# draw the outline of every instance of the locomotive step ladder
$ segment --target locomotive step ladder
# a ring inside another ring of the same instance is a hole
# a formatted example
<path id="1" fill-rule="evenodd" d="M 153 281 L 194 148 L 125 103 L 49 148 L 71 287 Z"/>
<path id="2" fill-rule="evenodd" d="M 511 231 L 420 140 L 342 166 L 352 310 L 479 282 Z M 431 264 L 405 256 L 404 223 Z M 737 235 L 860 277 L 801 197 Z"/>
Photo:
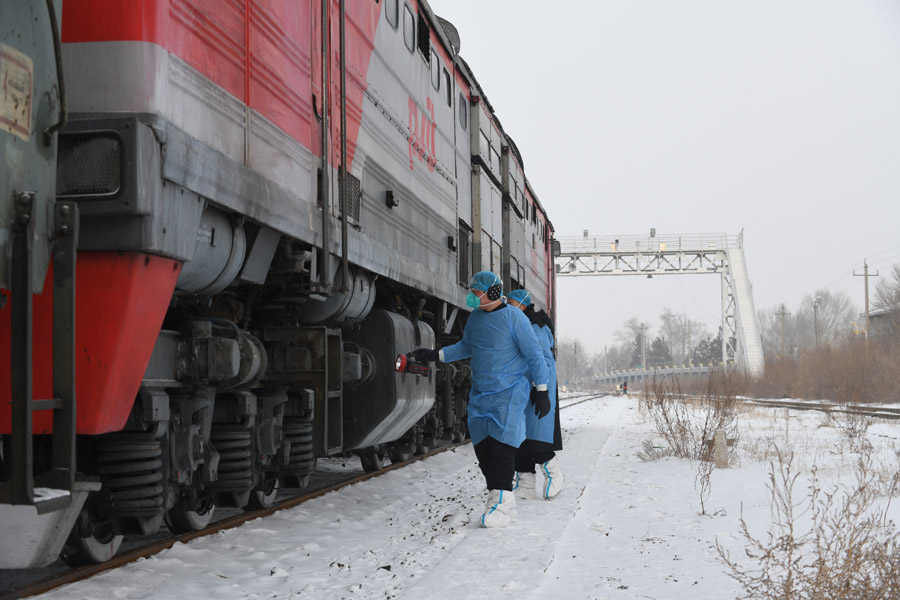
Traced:
<path id="1" fill-rule="evenodd" d="M 39 514 L 67 508 L 71 503 L 75 471 L 76 410 L 74 361 L 75 345 L 75 271 L 78 223 L 78 206 L 72 202 L 57 202 L 55 208 L 56 229 L 53 254 L 53 399 L 32 399 L 32 348 L 33 344 L 32 273 L 34 230 L 33 226 L 34 210 L 33 193 L 25 192 L 16 197 L 14 222 L 12 228 L 11 295 L 11 354 L 12 428 L 9 455 L 5 457 L 4 481 L 0 482 L 0 504 L 33 505 Z M 53 410 L 52 457 L 50 470 L 34 474 L 33 412 Z"/>

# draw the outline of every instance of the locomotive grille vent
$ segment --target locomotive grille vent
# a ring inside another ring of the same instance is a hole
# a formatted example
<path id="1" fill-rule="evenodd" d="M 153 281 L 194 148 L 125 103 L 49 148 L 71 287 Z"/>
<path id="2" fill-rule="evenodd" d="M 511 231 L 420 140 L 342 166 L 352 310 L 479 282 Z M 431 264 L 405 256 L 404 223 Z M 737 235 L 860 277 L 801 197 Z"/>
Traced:
<path id="1" fill-rule="evenodd" d="M 347 185 L 347 196 L 348 216 L 349 222 L 359 226 L 360 219 L 361 201 L 362 197 L 361 184 L 360 180 L 349 173 L 345 173 Z M 343 204 L 341 201 L 344 191 L 339 178 L 339 197 L 340 206 L 339 210 L 343 211 Z"/>
<path id="2" fill-rule="evenodd" d="M 120 140 L 112 136 L 95 135 L 89 136 L 66 135 L 60 136 L 57 167 L 57 196 L 78 196 L 82 195 L 109 196 L 116 194 L 121 186 L 122 156 Z"/>

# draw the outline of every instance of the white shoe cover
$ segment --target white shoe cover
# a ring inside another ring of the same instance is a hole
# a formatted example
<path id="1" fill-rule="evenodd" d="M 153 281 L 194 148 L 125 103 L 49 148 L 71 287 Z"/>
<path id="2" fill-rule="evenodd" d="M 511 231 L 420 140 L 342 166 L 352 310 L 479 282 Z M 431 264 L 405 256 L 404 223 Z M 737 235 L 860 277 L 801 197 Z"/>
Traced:
<path id="1" fill-rule="evenodd" d="M 558 457 L 554 456 L 554 458 L 542 464 L 540 468 L 545 477 L 544 483 L 542 487 L 542 497 L 549 500 L 558 495 L 562 489 L 564 484 L 564 478 L 559 461 Z"/>
<path id="2" fill-rule="evenodd" d="M 481 518 L 481 523 L 482 527 L 490 528 L 497 527 L 506 527 L 517 521 L 516 499 L 513 492 L 504 490 L 490 490 L 485 511 Z"/>
<path id="3" fill-rule="evenodd" d="M 517 472 L 513 484 L 513 490 L 518 499 L 533 499 L 538 497 L 536 486 L 536 474 L 527 472 Z"/>

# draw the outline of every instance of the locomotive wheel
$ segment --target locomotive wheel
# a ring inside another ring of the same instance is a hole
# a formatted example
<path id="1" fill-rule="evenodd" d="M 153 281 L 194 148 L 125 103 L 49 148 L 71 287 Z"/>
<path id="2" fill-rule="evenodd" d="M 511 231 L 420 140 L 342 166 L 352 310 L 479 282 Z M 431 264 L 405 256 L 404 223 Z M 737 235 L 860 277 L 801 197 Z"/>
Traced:
<path id="1" fill-rule="evenodd" d="M 262 482 L 255 488 L 251 491 L 248 503 L 244 508 L 246 510 L 251 510 L 267 508 L 273 505 L 279 488 L 279 483 L 277 479 L 272 479 L 267 481 Z"/>
<path id="2" fill-rule="evenodd" d="M 215 507 L 211 500 L 203 500 L 200 510 L 186 510 L 177 505 L 167 512 L 165 519 L 168 528 L 174 533 L 178 534 L 199 531 L 207 527 L 215 511 Z"/>
<path id="3" fill-rule="evenodd" d="M 392 463 L 399 463 L 407 461 L 411 459 L 413 455 L 412 448 L 409 446 L 401 446 L 399 447 L 395 447 L 390 450 L 390 459 Z"/>
<path id="4" fill-rule="evenodd" d="M 125 536 L 115 534 L 109 525 L 102 525 L 94 524 L 92 533 L 86 537 L 82 537 L 77 524 L 70 534 L 61 553 L 60 557 L 68 566 L 75 567 L 90 564 L 102 563 L 111 559 L 117 552 Z"/>
<path id="5" fill-rule="evenodd" d="M 386 453 L 383 445 L 369 447 L 359 452 L 360 458 L 364 471 L 368 473 L 377 471 L 383 468 L 385 464 Z"/>

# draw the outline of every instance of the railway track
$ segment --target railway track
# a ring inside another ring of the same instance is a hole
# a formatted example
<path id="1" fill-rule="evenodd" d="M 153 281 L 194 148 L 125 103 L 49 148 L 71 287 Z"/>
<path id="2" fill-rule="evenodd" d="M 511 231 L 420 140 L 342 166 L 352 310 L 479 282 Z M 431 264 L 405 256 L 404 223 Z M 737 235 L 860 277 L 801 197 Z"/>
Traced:
<path id="1" fill-rule="evenodd" d="M 806 411 L 813 410 L 828 413 L 834 413 L 865 416 L 883 419 L 900 420 L 900 408 L 894 407 L 842 404 L 826 401 L 811 401 L 787 399 L 761 399 L 738 397 L 737 401 L 748 405 Z M 614 395 L 611 393 L 598 393 L 594 394 L 586 394 L 562 399 L 560 405 L 561 409 L 604 396 Z M 690 394 L 682 394 L 678 397 L 698 399 L 702 396 Z M 639 392 L 635 392 L 634 398 L 639 398 Z"/>
<path id="2" fill-rule="evenodd" d="M 237 527 L 248 521 L 273 514 L 278 511 L 291 508 L 334 491 L 365 481 L 462 445 L 469 441 L 449 444 L 408 460 L 392 464 L 377 471 L 357 475 L 350 478 L 278 501 L 270 507 L 239 513 L 214 522 L 206 528 L 199 531 L 176 535 L 168 535 L 159 540 L 120 553 L 107 562 L 71 568 L 49 575 L 40 575 L 45 569 L 37 570 L 33 580 L 8 587 L 0 586 L 0 600 L 10 600 L 38 595 L 67 584 L 77 582 L 155 554 L 171 547 L 177 543 L 184 543 L 225 530 Z"/>
<path id="3" fill-rule="evenodd" d="M 866 416 L 877 418 L 899 420 L 900 416 L 900 408 L 884 407 L 879 406 L 869 407 L 862 405 L 845 405 L 822 401 L 774 400 L 742 399 L 745 403 L 776 408 L 784 408 L 796 410 L 814 410 L 829 413 L 839 413 Z"/>
<path id="4" fill-rule="evenodd" d="M 225 530 L 237 527 L 248 521 L 273 514 L 278 511 L 294 507 L 308 501 L 351 485 L 365 481 L 467 443 L 467 441 L 447 445 L 406 461 L 392 464 L 377 471 L 356 475 L 322 487 L 281 500 L 267 508 L 244 512 L 229 516 L 214 522 L 206 528 L 199 531 L 176 535 L 166 535 L 161 539 L 121 552 L 109 561 L 103 563 L 71 568 L 49 574 L 41 574 L 50 569 L 35 570 L 34 577 L 30 580 L 7 587 L 0 584 L 0 600 L 10 600 L 38 595 L 67 584 L 77 582 L 155 554 L 171 547 L 177 543 L 184 543 Z M 608 394 L 585 394 L 560 399 L 560 409 L 564 410 L 570 407 L 606 396 Z"/>
<path id="5" fill-rule="evenodd" d="M 597 394 L 588 394 L 571 397 L 563 398 L 560 399 L 560 410 L 563 410 L 579 404 L 610 395 L 606 393 L 601 393 Z"/>

